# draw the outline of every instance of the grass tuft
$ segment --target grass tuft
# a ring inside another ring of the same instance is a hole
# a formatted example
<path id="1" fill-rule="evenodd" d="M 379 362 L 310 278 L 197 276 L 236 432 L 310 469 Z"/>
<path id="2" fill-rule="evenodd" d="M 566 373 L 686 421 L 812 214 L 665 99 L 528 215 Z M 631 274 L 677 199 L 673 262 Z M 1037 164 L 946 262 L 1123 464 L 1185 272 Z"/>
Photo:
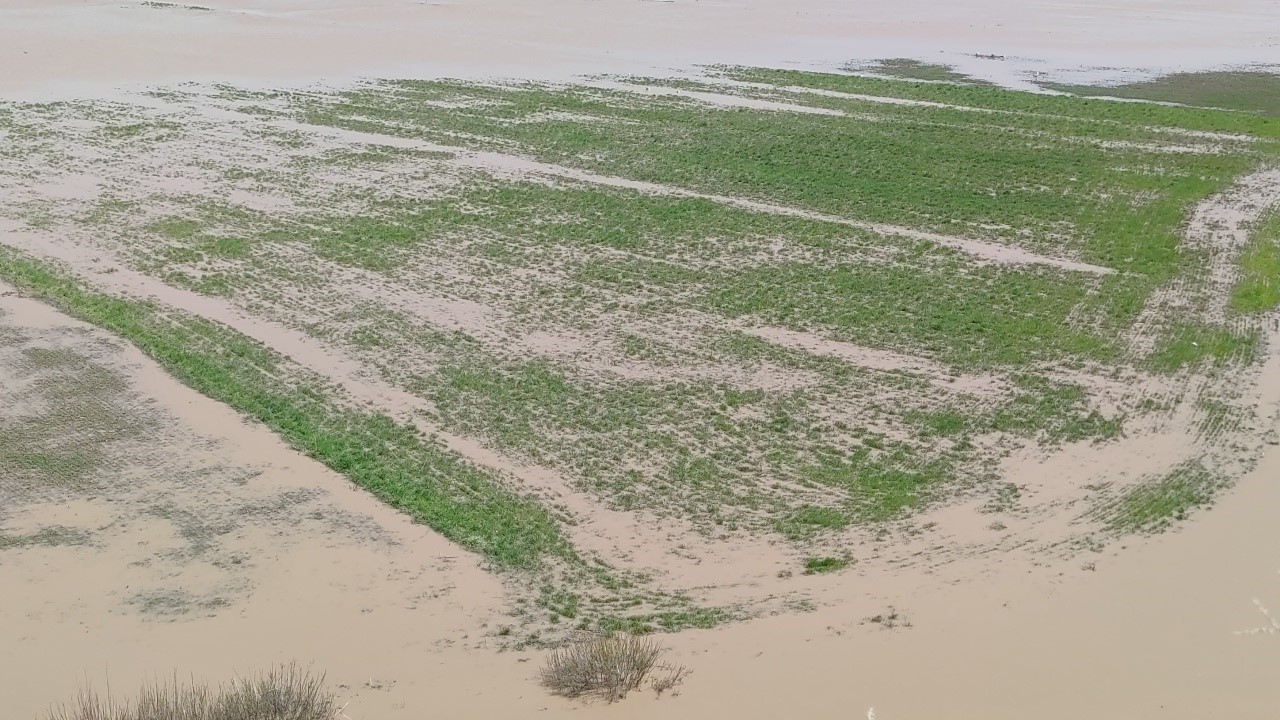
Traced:
<path id="1" fill-rule="evenodd" d="M 852 559 L 848 557 L 813 557 L 805 560 L 804 565 L 804 574 L 809 575 L 837 572 L 846 568 L 852 563 Z"/>
<path id="2" fill-rule="evenodd" d="M 90 689 L 83 689 L 76 700 L 53 709 L 47 716 L 47 720 L 336 720 L 342 715 L 333 695 L 324 688 L 324 676 L 317 676 L 295 665 L 285 665 L 262 674 L 242 679 L 214 688 L 198 683 L 183 684 L 176 680 L 145 686 L 132 703 L 119 703 L 109 696 L 105 698 Z"/>
<path id="3" fill-rule="evenodd" d="M 664 649 L 653 639 L 623 634 L 616 634 L 591 638 L 551 652 L 547 658 L 541 672 L 542 683 L 556 694 L 572 698 L 592 696 L 614 703 L 641 686 L 658 664 Z M 666 690 L 682 679 L 683 673 L 670 673 L 659 680 Z"/>

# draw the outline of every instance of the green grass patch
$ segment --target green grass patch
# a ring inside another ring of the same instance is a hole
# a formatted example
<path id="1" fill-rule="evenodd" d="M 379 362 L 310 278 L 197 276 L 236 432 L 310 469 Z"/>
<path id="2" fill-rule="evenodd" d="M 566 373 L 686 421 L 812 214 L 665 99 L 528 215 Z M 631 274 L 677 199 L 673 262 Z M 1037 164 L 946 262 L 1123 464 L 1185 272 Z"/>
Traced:
<path id="1" fill-rule="evenodd" d="M 1072 97 L 1014 91 L 996 87 L 931 83 L 912 83 L 895 80 L 841 74 L 757 68 L 726 67 L 719 70 L 726 78 L 782 85 L 795 85 L 812 88 L 960 105 L 965 107 L 1051 116 L 1055 115 L 1087 120 L 1100 120 L 1131 125 L 1157 125 L 1191 130 L 1244 133 L 1266 137 L 1280 137 L 1280 124 L 1271 118 L 1216 109 L 1162 106 L 1153 104 L 1104 102 Z M 1275 82 L 1260 75 L 1246 79 L 1270 86 Z M 1250 102 L 1272 105 L 1273 99 L 1257 98 Z M 1098 94 L 1108 94 L 1112 88 L 1095 88 Z M 1186 86 L 1187 77 L 1178 81 Z"/>
<path id="2" fill-rule="evenodd" d="M 1280 74 L 1274 72 L 1239 70 L 1169 74 L 1152 80 L 1112 86 L 1045 84 L 1048 88 L 1083 96 L 1103 96 L 1166 102 L 1206 108 L 1229 109 L 1280 117 Z"/>
<path id="3" fill-rule="evenodd" d="M 740 614 L 729 608 L 696 608 L 688 610 L 680 610 L 622 616 L 603 617 L 598 623 L 599 629 L 607 633 L 624 632 L 637 635 L 653 633 L 658 631 L 675 632 L 687 629 L 708 629 L 728 621 L 739 618 Z"/>
<path id="4" fill-rule="evenodd" d="M 1111 531 L 1122 533 L 1157 533 L 1170 528 L 1174 522 L 1183 520 L 1192 509 L 1209 504 L 1215 495 L 1225 484 L 1224 478 L 1209 471 L 1198 461 L 1191 461 L 1181 465 L 1165 476 L 1148 480 L 1127 490 L 1117 499 L 1096 509 L 1093 514 Z"/>
<path id="5" fill-rule="evenodd" d="M 1239 331 L 1219 326 L 1189 323 L 1176 326 L 1164 334 L 1164 339 L 1147 361 L 1153 369 L 1160 372 L 1175 372 L 1181 369 L 1206 364 L 1216 367 L 1233 364 L 1245 364 L 1257 356 L 1260 338 L 1256 330 Z"/>
<path id="6" fill-rule="evenodd" d="M 809 575 L 837 572 L 846 568 L 851 564 L 852 560 L 847 557 L 829 557 L 815 557 L 807 558 L 803 564 L 804 570 L 804 574 Z"/>
<path id="7" fill-rule="evenodd" d="M 1054 382 L 1042 377 L 1033 375 L 1020 375 L 1013 378 L 1017 390 L 1012 400 L 997 410 L 986 424 L 992 430 L 1032 436 L 1047 442 L 1073 442 L 1085 439 L 1106 440 L 1118 436 L 1124 426 L 1120 418 L 1108 418 L 1088 408 L 1085 389 L 1075 384 Z"/>
<path id="8" fill-rule="evenodd" d="M 866 445 L 844 456 L 828 456 L 806 468 L 804 479 L 816 485 L 843 489 L 848 495 L 847 508 L 852 517 L 863 522 L 881 522 L 899 517 L 909 510 L 920 507 L 950 480 L 954 480 L 955 466 L 945 459 L 926 460 L 917 457 L 909 447 L 901 446 L 890 451 L 879 451 Z"/>
<path id="9" fill-rule="evenodd" d="M 1243 313 L 1255 313 L 1268 311 L 1280 306 L 1280 212 L 1273 211 L 1262 218 L 1252 232 L 1249 245 L 1245 249 L 1240 262 L 1241 276 L 1232 290 L 1230 305 L 1233 310 Z"/>
<path id="10" fill-rule="evenodd" d="M 927 354 L 959 367 L 1014 365 L 1069 356 L 1105 361 L 1114 359 L 1119 351 L 1111 337 L 1071 328 L 1065 321 L 1073 308 L 1087 300 L 1087 286 L 1076 277 L 1047 271 L 1015 270 L 988 266 L 957 272 L 959 265 L 917 266 L 878 267 L 862 265 L 819 266 L 795 264 L 749 269 L 725 277 L 706 294 L 707 305 L 732 317 L 749 315 L 765 322 L 802 330 L 823 325 L 833 338 L 866 345 Z"/>
<path id="11" fill-rule="evenodd" d="M 1042 114 L 995 114 L 934 107 L 906 107 L 858 101 L 852 115 L 842 117 L 706 107 L 697 103 L 648 99 L 643 105 L 623 93 L 529 85 L 483 88 L 457 83 L 395 83 L 339 96 L 334 102 L 313 101 L 303 110 L 311 122 L 452 142 L 463 132 L 483 146 L 509 149 L 509 141 L 541 159 L 637 179 L 788 204 L 854 218 L 885 221 L 957 234 L 977 234 L 1043 250 L 1066 249 L 1105 265 L 1168 279 L 1176 270 L 1178 233 L 1186 205 L 1223 187 L 1250 162 L 1236 154 L 1201 155 L 1160 153 L 1088 142 L 1046 142 L 1046 131 L 1098 140 L 1144 141 L 1160 134 L 1149 126 L 1158 120 L 1125 108 L 1117 115 L 1098 102 L 1060 97 L 1074 114 L 1061 115 L 1057 106 L 1039 107 L 1040 96 L 1006 90 L 803 73 L 762 73 L 779 83 L 822 86 L 828 77 L 871 85 L 850 90 L 893 96 L 928 87 L 935 91 L 984 93 L 992 106 L 1018 110 L 1029 103 Z M 447 109 L 426 105 L 423 101 L 462 97 L 475 101 L 471 107 Z M 551 113 L 563 115 L 559 120 L 513 122 Z M 590 124 L 574 118 L 584 115 L 604 120 Z"/>

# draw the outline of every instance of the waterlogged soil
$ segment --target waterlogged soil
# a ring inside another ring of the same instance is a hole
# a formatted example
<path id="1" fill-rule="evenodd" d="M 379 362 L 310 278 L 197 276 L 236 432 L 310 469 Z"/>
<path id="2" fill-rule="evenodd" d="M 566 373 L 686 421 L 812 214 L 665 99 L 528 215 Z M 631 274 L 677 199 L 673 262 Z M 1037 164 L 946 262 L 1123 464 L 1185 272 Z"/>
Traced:
<path id="1" fill-rule="evenodd" d="M 175 672 L 214 682 L 294 658 L 325 673 L 351 720 L 445 716 L 841 718 L 1272 718 L 1280 704 L 1280 530 L 1280 452 L 1263 442 L 1280 430 L 1280 365 L 1274 321 L 1265 324 L 1265 361 L 1237 377 L 1098 373 L 1057 367 L 1053 379 L 1079 384 L 1104 415 L 1140 395 L 1169 410 L 1127 424 L 1123 435 L 1105 444 L 1029 445 L 1003 455 L 997 469 L 1010 491 L 940 506 L 885 534 L 854 528 L 840 536 L 857 561 L 838 575 L 800 575 L 798 550 L 763 535 L 719 537 L 680 519 L 625 511 L 569 484 L 561 473 L 434 423 L 430 406 L 346 345 L 301 331 L 333 296 L 281 281 L 279 298 L 224 297 L 185 289 L 99 233 L 77 229 L 66 219 L 128 188 L 157 220 L 211 189 L 225 189 L 226 158 L 261 160 L 264 172 L 320 146 L 363 152 L 365 142 L 425 153 L 379 171 L 306 175 L 307 187 L 398 189 L 429 199 L 480 172 L 497 178 L 587 184 L 707 200 L 757 212 L 815 219 L 813 212 L 606 176 L 492 152 L 433 157 L 434 145 L 282 124 L 246 144 L 245 114 L 203 107 L 209 135 L 168 154 L 120 149 L 180 137 L 179 126 L 122 116 L 100 145 L 54 145 L 18 158 L 2 181 L 7 203 L 22 210 L 0 227 L 5 245 L 61 263 L 104 292 L 155 299 L 255 337 L 341 385 L 371 407 L 412 419 L 472 462 L 510 474 L 574 522 L 565 531 L 575 545 L 712 605 L 750 604 L 762 618 L 662 637 L 672 659 L 694 671 L 684 685 L 658 698 L 648 689 L 609 707 L 551 698 L 536 682 L 542 651 L 513 649 L 513 587 L 481 562 L 230 411 L 173 380 L 134 348 L 0 285 L 0 649 L 0 695 L 10 716 L 33 719 L 86 683 L 122 695 L 145 680 Z M 274 3 L 207 1 L 195 6 L 129 2 L 12 2 L 0 11 L 0 94 L 21 99 L 117 97 L 163 116 L 180 107 L 118 90 L 120 85 L 246 79 L 270 88 L 359 76 L 563 78 L 587 72 L 663 73 L 705 62 L 833 68 L 858 57 L 941 57 L 967 73 L 1013 85 L 1048 76 L 1079 82 L 1126 67 L 1161 68 L 1280 61 L 1275 3 L 1236 0 L 1209 14 L 1196 3 L 1105 3 L 1063 19 L 1055 6 L 1008 2 L 850 8 L 846 3 L 542 2 L 536 12 L 505 0 L 473 3 Z M 652 341 L 639 356 L 617 353 L 613 328 L 513 327 L 502 303 L 397 286 L 282 244 L 274 261 L 285 279 L 296 258 L 326 272 L 327 290 L 517 354 L 567 361 L 595 380 L 722 382 L 750 391 L 782 392 L 816 385 L 818 373 L 761 360 L 750 369 L 702 358 L 688 367 L 661 354 L 696 337 L 707 318 L 691 314 L 630 328 Z M 1275 199 L 1275 173 L 1264 168 L 1193 210 L 1186 240 L 1207 260 L 1205 277 L 1182 277 L 1152 294 L 1125 344 L 1143 356 L 1181 312 L 1218 322 L 1248 224 Z M 1014 390 L 1009 377 L 955 372 L 930 359 L 760 323 L 716 326 L 891 377 L 909 376 L 922 387 L 877 387 L 882 403 L 924 394 L 1006 399 Z M 1094 536 L 1131 483 L 1175 472 L 1207 447 L 1235 486 L 1161 536 Z M 844 218 L 846 226 L 950 247 L 979 263 L 1047 268 L 1104 278 L 1110 269 L 1018 248 Z M 305 215 L 296 198 L 245 175 L 225 200 L 279 218 Z M 813 261 L 812 251 L 777 240 L 748 262 Z M 1196 399 L 1228 397 L 1242 420 L 1224 429 Z M 777 112 L 778 103 L 704 92 L 699 101 Z M 442 257 L 436 282 L 475 282 Z M 1178 151 L 1209 152 L 1220 138 L 1194 138 Z"/>

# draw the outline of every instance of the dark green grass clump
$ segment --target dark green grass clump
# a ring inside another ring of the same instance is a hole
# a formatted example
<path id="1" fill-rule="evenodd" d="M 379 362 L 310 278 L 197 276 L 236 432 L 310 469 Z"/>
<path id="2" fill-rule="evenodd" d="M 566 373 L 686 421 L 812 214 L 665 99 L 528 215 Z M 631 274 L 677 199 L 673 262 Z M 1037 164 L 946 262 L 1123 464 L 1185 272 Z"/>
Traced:
<path id="1" fill-rule="evenodd" d="M 813 557 L 805 560 L 804 565 L 804 574 L 808 575 L 817 574 L 825 574 L 839 571 L 849 566 L 852 561 L 847 557 Z"/>
<path id="2" fill-rule="evenodd" d="M 991 85 L 988 82 L 976 79 L 957 71 L 949 65 L 930 63 L 908 58 L 881 59 L 872 63 L 850 65 L 845 68 L 850 71 L 908 80 L 920 80 L 932 82 L 943 82 L 961 84 L 976 84 Z"/>
<path id="3" fill-rule="evenodd" d="M 1102 96 L 1175 103 L 1197 107 L 1230 109 L 1280 117 L 1280 73 L 1255 70 L 1182 73 L 1169 74 L 1152 80 L 1113 86 L 1046 84 L 1047 88 L 1083 96 Z"/>

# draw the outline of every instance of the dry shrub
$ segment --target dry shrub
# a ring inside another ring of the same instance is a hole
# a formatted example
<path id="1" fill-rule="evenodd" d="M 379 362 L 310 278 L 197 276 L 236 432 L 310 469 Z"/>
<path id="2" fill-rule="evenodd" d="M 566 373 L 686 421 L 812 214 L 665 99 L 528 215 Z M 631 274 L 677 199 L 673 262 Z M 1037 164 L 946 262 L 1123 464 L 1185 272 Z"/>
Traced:
<path id="1" fill-rule="evenodd" d="M 664 673 L 653 680 L 653 686 L 659 693 L 679 683 L 688 672 L 683 666 L 657 665 L 664 650 L 657 642 L 649 638 L 617 634 L 592 637 L 552 652 L 548 657 L 542 670 L 542 682 L 555 693 L 571 698 L 594 696 L 613 702 L 622 698 L 629 692 L 641 686 L 656 668 Z"/>
<path id="2" fill-rule="evenodd" d="M 655 668 L 655 673 L 651 679 L 651 686 L 658 695 L 681 684 L 691 671 L 684 665 L 661 664 Z"/>
<path id="3" fill-rule="evenodd" d="M 61 706 L 49 713 L 48 720 L 335 720 L 341 712 L 332 695 L 324 689 L 323 676 L 315 676 L 292 663 L 253 677 L 240 679 L 214 689 L 193 683 L 185 685 L 175 680 L 144 687 L 135 702 L 118 704 L 109 697 L 104 699 L 91 689 L 83 689 L 74 703 Z"/>

